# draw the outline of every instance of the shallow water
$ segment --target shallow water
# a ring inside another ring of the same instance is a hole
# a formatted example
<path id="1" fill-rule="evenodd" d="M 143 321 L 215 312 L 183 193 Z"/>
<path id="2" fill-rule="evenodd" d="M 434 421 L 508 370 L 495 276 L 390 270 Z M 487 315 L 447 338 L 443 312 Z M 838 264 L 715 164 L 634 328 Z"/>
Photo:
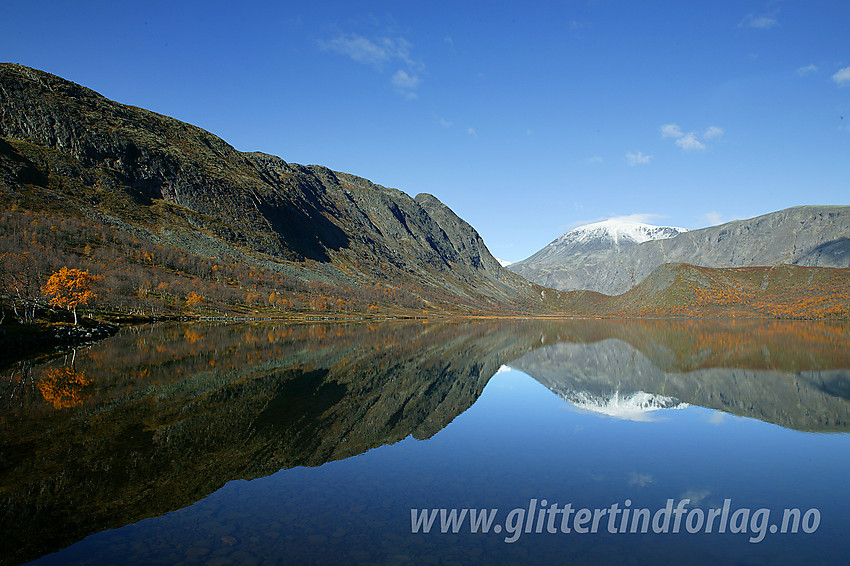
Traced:
<path id="1" fill-rule="evenodd" d="M 850 549 L 850 330 L 843 324 L 749 321 L 510 321 L 325 325 L 163 325 L 123 331 L 118 337 L 43 363 L 22 363 L 5 371 L 1 384 L 0 507 L 3 563 L 156 564 L 402 563 L 451 564 L 556 561 L 589 564 L 799 564 L 839 563 Z M 443 532 L 437 510 L 430 532 L 412 532 L 412 508 L 417 516 L 440 509 L 465 513 L 457 532 Z M 548 509 L 598 510 L 597 530 Z M 488 532 L 470 532 L 470 510 L 497 510 Z M 780 532 L 784 509 L 798 509 L 802 521 L 795 534 Z M 644 509 L 657 523 L 622 523 L 622 509 Z M 728 499 L 726 519 L 688 531 Z M 673 533 L 676 515 L 663 509 L 682 504 L 678 533 Z"/>

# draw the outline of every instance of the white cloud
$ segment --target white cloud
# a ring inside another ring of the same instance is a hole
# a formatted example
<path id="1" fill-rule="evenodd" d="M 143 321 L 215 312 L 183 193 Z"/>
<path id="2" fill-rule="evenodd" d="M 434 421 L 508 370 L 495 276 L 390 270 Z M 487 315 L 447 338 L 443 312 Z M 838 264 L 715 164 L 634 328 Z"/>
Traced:
<path id="1" fill-rule="evenodd" d="M 709 496 L 711 492 L 708 490 L 700 490 L 693 488 L 691 488 L 681 495 L 679 499 L 690 499 L 690 505 L 697 508 L 704 499 Z"/>
<path id="2" fill-rule="evenodd" d="M 477 136 L 477 133 L 475 129 L 476 128 L 470 127 L 467 129 L 467 133 L 472 136 Z"/>
<path id="3" fill-rule="evenodd" d="M 675 144 L 686 151 L 698 151 L 705 150 L 707 146 L 704 142 L 700 140 L 697 134 L 693 131 L 685 133 L 679 125 L 675 123 L 668 123 L 658 127 L 663 138 L 671 138 L 675 140 Z M 709 126 L 706 130 L 703 135 L 704 140 L 714 139 L 723 135 L 724 131 L 721 127 L 715 126 Z"/>
<path id="4" fill-rule="evenodd" d="M 724 134 L 724 130 L 722 128 L 715 126 L 709 126 L 703 135 L 704 139 L 711 139 L 722 136 Z"/>
<path id="5" fill-rule="evenodd" d="M 591 22 L 582 22 L 572 19 L 569 23 L 569 30 L 572 32 L 577 32 L 581 30 L 591 28 Z"/>
<path id="6" fill-rule="evenodd" d="M 818 67 L 813 64 L 809 64 L 809 65 L 797 68 L 796 73 L 800 76 L 804 76 L 817 71 Z"/>
<path id="7" fill-rule="evenodd" d="M 751 28 L 752 27 L 762 29 L 768 29 L 774 27 L 778 24 L 777 20 L 766 16 L 761 16 L 751 20 L 749 24 Z"/>
<path id="8" fill-rule="evenodd" d="M 649 224 L 655 224 L 660 219 L 666 218 L 665 215 L 653 213 L 637 213 L 633 214 L 616 216 L 604 216 L 593 218 L 588 218 L 575 221 L 568 224 L 559 226 L 558 229 L 561 234 L 577 227 L 606 221 L 623 222 L 631 222 Z M 573 207 L 577 210 L 582 210 L 583 206 L 575 202 Z"/>
<path id="9" fill-rule="evenodd" d="M 836 72 L 832 77 L 833 81 L 840 86 L 844 86 L 845 84 L 850 83 L 850 67 L 845 67 Z"/>
<path id="10" fill-rule="evenodd" d="M 725 222 L 723 215 L 715 211 L 704 213 L 703 218 L 705 222 L 707 222 L 708 226 L 715 226 L 721 224 Z"/>
<path id="11" fill-rule="evenodd" d="M 650 474 L 641 474 L 636 472 L 632 472 L 629 479 L 628 484 L 632 486 L 644 487 L 650 484 L 654 483 L 654 477 Z"/>
<path id="12" fill-rule="evenodd" d="M 440 118 L 439 123 L 442 126 L 448 128 L 453 126 L 453 122 L 450 121 L 443 118 Z"/>
<path id="13" fill-rule="evenodd" d="M 615 216 L 603 219 L 618 222 L 625 222 L 648 223 L 653 223 L 656 219 L 663 218 L 663 216 L 659 214 L 649 213 L 637 213 L 629 215 Z"/>
<path id="14" fill-rule="evenodd" d="M 713 411 L 707 419 L 709 423 L 716 426 L 724 424 L 726 421 L 727 414 L 720 411 Z"/>
<path id="15" fill-rule="evenodd" d="M 382 46 L 366 38 L 355 34 L 349 34 L 326 41 L 321 41 L 320 45 L 325 49 L 333 51 L 349 57 L 355 61 L 367 64 L 379 65 L 391 58 L 391 54 L 387 50 L 385 46 Z"/>
<path id="16" fill-rule="evenodd" d="M 640 151 L 635 152 L 627 152 L 625 157 L 629 165 L 633 166 L 641 164 L 649 164 L 653 156 L 649 155 L 645 155 Z"/>
<path id="17" fill-rule="evenodd" d="M 660 129 L 663 138 L 681 138 L 684 134 L 681 129 L 678 125 L 674 123 L 661 125 Z"/>
<path id="18" fill-rule="evenodd" d="M 443 39 L 444 42 L 450 45 L 453 45 L 454 43 L 453 39 L 452 37 L 447 35 Z"/>
<path id="19" fill-rule="evenodd" d="M 419 85 L 420 81 L 419 77 L 413 74 L 410 74 L 403 70 L 398 70 L 393 76 L 391 80 L 392 84 L 398 89 L 407 90 L 414 89 Z"/>
<path id="20" fill-rule="evenodd" d="M 415 60 L 411 55 L 412 43 L 401 37 L 394 38 L 382 37 L 374 40 L 352 33 L 327 40 L 319 41 L 320 48 L 341 54 L 359 63 L 370 65 L 381 71 L 387 63 L 394 61 L 400 61 L 406 66 L 408 70 L 399 70 L 391 77 L 391 82 L 398 92 L 409 99 L 416 98 L 415 90 L 421 82 L 419 74 L 426 69 L 423 62 Z"/>
<path id="21" fill-rule="evenodd" d="M 768 16 L 755 16 L 749 13 L 739 25 L 739 27 L 749 27 L 759 29 L 769 29 L 778 25 L 778 21 L 774 17 Z"/>
<path id="22" fill-rule="evenodd" d="M 587 157 L 586 162 L 589 164 L 600 164 L 604 162 L 604 161 L 603 157 L 599 156 L 593 156 L 588 158 Z"/>
<path id="23" fill-rule="evenodd" d="M 685 151 L 697 151 L 706 149 L 706 145 L 698 140 L 694 132 L 689 132 L 675 141 L 675 143 Z"/>

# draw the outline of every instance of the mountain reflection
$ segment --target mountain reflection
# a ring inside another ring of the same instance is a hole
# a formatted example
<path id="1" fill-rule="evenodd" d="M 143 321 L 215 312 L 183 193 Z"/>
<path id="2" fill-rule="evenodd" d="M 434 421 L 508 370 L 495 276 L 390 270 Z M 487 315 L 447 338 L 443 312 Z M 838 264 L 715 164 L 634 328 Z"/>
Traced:
<path id="1" fill-rule="evenodd" d="M 422 324 L 404 323 L 333 325 L 162 325 L 127 331 L 95 346 L 41 363 L 22 362 L 5 371 L 0 386 L 0 416 L 4 432 L 0 443 L 0 524 L 5 533 L 0 557 L 9 563 L 21 562 L 63 547 L 96 531 L 113 528 L 190 505 L 233 479 L 262 477 L 293 466 L 316 466 L 412 436 L 426 440 L 474 403 L 499 366 L 529 350 L 523 323 Z M 57 376 L 78 376 L 60 384 Z"/>
<path id="2" fill-rule="evenodd" d="M 821 323 L 748 321 L 736 324 L 717 321 L 657 322 L 635 321 L 630 323 L 607 325 L 607 333 L 594 334 L 595 341 L 586 344 L 573 335 L 567 340 L 535 350 L 508 364 L 531 376 L 555 393 L 579 408 L 610 416 L 632 420 L 651 420 L 654 411 L 691 404 L 758 419 L 788 428 L 814 432 L 847 432 L 850 428 L 850 405 L 847 393 L 850 387 L 850 337 L 846 326 Z"/>
<path id="3" fill-rule="evenodd" d="M 5 532 L 0 553 L 5 563 L 19 563 L 64 547 L 92 533 L 128 524 L 194 503 L 233 479 L 261 477 L 294 466 L 317 466 L 407 438 L 429 439 L 475 402 L 491 377 L 505 364 L 529 374 L 558 395 L 581 407 L 611 415 L 642 420 L 648 410 L 696 404 L 803 430 L 846 432 L 850 415 L 850 333 L 840 324 L 749 321 L 744 323 L 664 321 L 485 321 L 454 323 L 406 322 L 371 324 L 270 325 L 161 325 L 127 330 L 101 344 L 44 361 L 24 361 L 4 370 L 0 387 L 0 525 Z"/>

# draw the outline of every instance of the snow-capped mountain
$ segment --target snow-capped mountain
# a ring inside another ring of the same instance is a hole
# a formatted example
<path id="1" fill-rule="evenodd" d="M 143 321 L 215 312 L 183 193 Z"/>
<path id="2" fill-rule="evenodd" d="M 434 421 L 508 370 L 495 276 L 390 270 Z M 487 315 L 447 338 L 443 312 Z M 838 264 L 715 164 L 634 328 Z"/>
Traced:
<path id="1" fill-rule="evenodd" d="M 562 398 L 579 409 L 594 413 L 619 419 L 635 421 L 649 421 L 654 420 L 654 412 L 665 409 L 683 409 L 689 407 L 688 403 L 683 403 L 672 397 L 652 394 L 641 391 L 622 394 L 617 390 L 609 395 L 599 395 L 584 391 L 570 391 L 559 394 Z"/>
<path id="2" fill-rule="evenodd" d="M 632 221 L 616 219 L 610 219 L 604 221 L 580 226 L 566 233 L 550 244 L 550 246 L 562 246 L 574 243 L 589 244 L 603 243 L 613 247 L 641 243 L 646 241 L 670 238 L 688 231 L 683 228 L 667 226 L 658 226 Z"/>
<path id="3" fill-rule="evenodd" d="M 511 269 L 523 274 L 521 270 L 525 266 L 535 266 L 543 264 L 563 265 L 578 260 L 584 261 L 591 254 L 602 254 L 618 253 L 646 241 L 671 238 L 688 231 L 683 228 L 667 226 L 658 226 L 621 218 L 614 218 L 603 221 L 580 226 L 564 234 L 530 257 L 520 262 L 513 264 Z"/>
<path id="4" fill-rule="evenodd" d="M 690 231 L 679 228 L 647 225 L 629 221 L 636 217 L 615 219 L 579 227 L 563 235 L 530 257 L 509 266 L 510 270 L 538 284 L 562 290 L 584 289 L 611 295 L 624 293 L 642 281 L 656 268 L 666 263 L 684 263 L 713 268 L 786 265 L 850 268 L 850 206 L 800 206 L 747 219 Z"/>

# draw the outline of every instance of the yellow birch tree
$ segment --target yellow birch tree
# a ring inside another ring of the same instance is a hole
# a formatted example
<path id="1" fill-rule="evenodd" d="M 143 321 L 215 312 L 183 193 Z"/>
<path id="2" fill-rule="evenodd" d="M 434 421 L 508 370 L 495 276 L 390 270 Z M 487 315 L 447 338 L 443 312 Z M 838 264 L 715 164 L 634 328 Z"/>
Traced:
<path id="1" fill-rule="evenodd" d="M 49 304 L 61 308 L 65 308 L 73 312 L 74 318 L 74 326 L 78 323 L 76 310 L 78 306 L 86 304 L 97 296 L 91 288 L 97 278 L 87 271 L 63 267 L 58 271 L 53 273 L 42 288 L 42 292 L 49 298 Z"/>

